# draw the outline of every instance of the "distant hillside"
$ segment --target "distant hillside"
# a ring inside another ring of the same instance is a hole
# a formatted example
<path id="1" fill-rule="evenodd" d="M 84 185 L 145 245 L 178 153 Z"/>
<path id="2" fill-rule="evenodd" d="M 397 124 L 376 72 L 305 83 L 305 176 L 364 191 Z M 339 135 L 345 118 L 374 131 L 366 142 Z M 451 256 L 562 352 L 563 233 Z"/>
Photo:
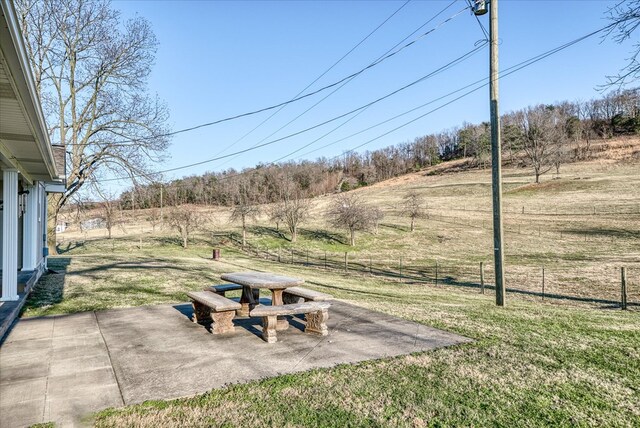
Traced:
<path id="1" fill-rule="evenodd" d="M 122 193 L 120 198 L 121 209 L 149 208 L 167 205 L 195 204 L 210 206 L 231 206 L 239 204 L 256 204 L 276 202 L 293 195 L 306 198 L 368 186 L 410 173 L 425 169 L 433 173 L 449 170 L 490 167 L 490 123 L 478 124 L 464 123 L 459 127 L 419 137 L 412 141 L 362 153 L 348 152 L 330 159 L 321 158 L 314 161 L 286 162 L 275 164 L 261 164 L 243 171 L 229 170 L 139 186 Z M 616 159 L 637 156 L 634 137 L 640 136 L 640 88 L 622 91 L 615 91 L 600 98 L 584 102 L 559 102 L 552 105 L 536 105 L 502 115 L 502 143 L 504 164 L 525 168 L 531 167 L 535 180 L 551 172 L 558 173 L 564 164 L 610 157 Z"/>

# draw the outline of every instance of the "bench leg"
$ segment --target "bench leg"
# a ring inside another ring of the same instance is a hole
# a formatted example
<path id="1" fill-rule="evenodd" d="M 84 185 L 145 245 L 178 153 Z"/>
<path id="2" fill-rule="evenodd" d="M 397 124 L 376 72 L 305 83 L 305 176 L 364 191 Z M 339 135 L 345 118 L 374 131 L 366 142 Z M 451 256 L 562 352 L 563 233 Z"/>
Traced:
<path id="1" fill-rule="evenodd" d="M 240 302 L 242 306 L 241 309 L 237 310 L 236 312 L 239 317 L 249 317 L 249 312 L 258 304 L 259 300 L 259 289 L 251 289 L 248 287 L 243 287 Z"/>
<path id="2" fill-rule="evenodd" d="M 294 304 L 301 303 L 305 301 L 304 298 L 296 296 L 292 294 L 290 294 L 285 291 L 284 290 L 283 297 L 283 303 L 286 304 Z"/>
<path id="3" fill-rule="evenodd" d="M 323 309 L 323 310 L 306 314 L 306 325 L 305 332 L 308 333 L 320 334 L 320 335 L 324 336 L 328 335 L 328 328 L 326 324 L 328 317 L 328 309 Z"/>
<path id="4" fill-rule="evenodd" d="M 283 289 L 272 289 L 272 305 L 283 305 Z M 289 328 L 289 323 L 287 319 L 283 316 L 277 316 L 277 324 L 276 329 L 279 331 L 285 330 Z"/>
<path id="5" fill-rule="evenodd" d="M 192 321 L 196 323 L 203 324 L 211 323 L 212 321 L 210 308 L 207 306 L 195 301 L 192 301 L 193 310 L 193 314 Z"/>
<path id="6" fill-rule="evenodd" d="M 211 313 L 213 319 L 212 330 L 212 334 L 217 334 L 234 333 L 235 329 L 233 322 L 233 318 L 236 312 L 232 310 L 233 311 L 215 312 Z"/>
<path id="7" fill-rule="evenodd" d="M 277 316 L 267 316 L 262 318 L 263 325 L 263 329 L 262 338 L 268 343 L 276 343 L 277 341 L 276 324 L 277 326 Z"/>

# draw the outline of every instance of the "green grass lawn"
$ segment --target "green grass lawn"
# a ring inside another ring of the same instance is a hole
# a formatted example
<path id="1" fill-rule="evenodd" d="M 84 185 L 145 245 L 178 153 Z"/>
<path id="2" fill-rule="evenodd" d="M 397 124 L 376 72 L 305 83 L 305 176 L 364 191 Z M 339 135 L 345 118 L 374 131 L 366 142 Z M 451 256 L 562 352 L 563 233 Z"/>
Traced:
<path id="1" fill-rule="evenodd" d="M 419 426 L 638 426 L 640 422 L 640 313 L 557 306 L 513 300 L 507 308 L 496 308 L 489 297 L 476 296 L 428 287 L 422 289 L 372 282 L 372 294 L 338 293 L 359 304 L 466 335 L 477 340 L 472 344 L 401 357 L 284 376 L 227 388 L 189 399 L 151 402 L 116 410 L 103 411 L 97 416 L 96 426 Z M 339 279 L 335 285 L 344 285 Z"/>
<path id="2" fill-rule="evenodd" d="M 60 257 L 50 259 L 50 267 L 62 273 L 45 275 L 26 304 L 23 317 L 186 301 L 186 292 L 217 282 L 221 273 L 251 269 L 263 270 L 304 277 L 309 287 L 329 293 L 347 302 L 474 338 L 474 343 L 412 355 L 289 375 L 219 389 L 197 397 L 168 401 L 157 401 L 100 412 L 94 421 L 97 426 L 165 427 L 252 426 L 372 426 L 593 426 L 640 427 L 640 290 L 638 238 L 640 187 L 637 163 L 568 165 L 558 180 L 545 179 L 542 185 L 529 185 L 531 173 L 516 169 L 505 170 L 505 246 L 508 286 L 534 293 L 540 291 L 540 270 L 545 266 L 547 293 L 609 301 L 596 303 L 557 299 L 543 300 L 535 294 L 507 293 L 507 308 L 496 308 L 491 290 L 479 295 L 479 263 L 484 261 L 486 283 L 492 282 L 491 263 L 492 249 L 489 170 L 437 176 L 422 173 L 401 177 L 358 190 L 367 202 L 382 207 L 386 215 L 377 233 L 358 233 L 356 247 L 348 247 L 345 232 L 328 228 L 324 213 L 331 197 L 317 198 L 310 221 L 302 225 L 297 243 L 291 244 L 288 233 L 280 234 L 264 216 L 252 223 L 247 237 L 252 246 L 288 261 L 291 248 L 298 252 L 296 265 L 247 257 L 237 246 L 238 226 L 228 222 L 228 209 L 209 208 L 215 220 L 202 231 L 184 251 L 171 231 L 156 231 L 139 219 L 109 241 L 100 237 L 103 231 L 65 233 Z M 347 250 L 351 264 L 368 262 L 394 273 L 404 264 L 405 274 L 411 265 L 418 276 L 440 262 L 441 282 L 437 288 L 430 279 L 382 277 L 339 270 Z M 403 196 L 412 188 L 420 191 L 428 203 L 430 218 L 419 220 L 416 232 L 408 233 L 408 220 L 399 215 Z M 630 311 L 621 311 L 616 303 L 620 297 L 620 266 L 628 267 Z M 305 267 L 302 261 L 308 249 L 317 259 L 327 251 L 338 268 Z M 223 247 L 223 261 L 211 262 L 211 248 Z M 442 285 L 442 275 L 453 279 Z"/>
<path id="3" fill-rule="evenodd" d="M 29 301 L 24 315 L 65 313 L 114 307 L 186 301 L 184 292 L 216 281 L 220 273 L 253 268 L 306 277 L 309 287 L 328 292 L 345 301 L 464 335 L 476 341 L 471 344 L 389 359 L 335 367 L 231 386 L 192 398 L 167 401 L 154 401 L 98 413 L 94 424 L 101 427 L 212 426 L 416 426 L 640 426 L 640 312 L 590 306 L 561 305 L 508 294 L 508 307 L 495 308 L 491 294 L 482 295 L 474 290 L 390 281 L 377 278 L 256 260 L 226 251 L 222 262 L 206 261 L 206 248 L 193 248 L 184 254 L 167 248 L 160 251 L 161 256 L 115 253 L 108 256 L 88 253 L 50 259 L 52 268 L 66 271 L 65 275 L 46 275 Z"/>

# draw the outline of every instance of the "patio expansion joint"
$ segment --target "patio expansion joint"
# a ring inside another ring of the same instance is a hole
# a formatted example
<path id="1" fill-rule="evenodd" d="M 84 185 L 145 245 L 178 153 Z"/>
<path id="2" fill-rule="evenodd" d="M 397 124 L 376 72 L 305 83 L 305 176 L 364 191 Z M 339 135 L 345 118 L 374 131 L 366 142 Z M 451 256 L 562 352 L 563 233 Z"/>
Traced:
<path id="1" fill-rule="evenodd" d="M 293 368 L 295 370 L 311 353 L 312 352 L 324 341 L 325 337 L 321 337 L 315 345 L 297 361 Z M 350 315 L 346 320 L 342 321 L 342 322 L 332 329 L 329 331 L 336 331 L 340 329 L 340 327 L 341 327 L 349 321 L 353 319 L 353 315 Z M 416 339 L 417 341 L 417 336 Z"/>
<path id="2" fill-rule="evenodd" d="M 121 405 L 125 405 L 126 403 L 123 395 L 121 383 L 113 366 L 113 364 L 110 350 L 103 333 L 98 319 L 95 311 L 92 311 L 97 327 L 103 342 L 107 351 L 107 355 L 109 362 L 109 366 L 112 372 L 117 384 L 119 394 L 121 401 Z"/>
<path id="3" fill-rule="evenodd" d="M 47 374 L 45 383 L 44 398 L 43 409 L 41 417 L 41 422 L 45 421 L 48 397 L 49 381 L 51 374 L 52 358 L 49 358 L 48 361 Z M 57 317 L 54 317 L 51 324 L 50 343 L 50 348 L 49 352 L 53 355 L 53 344 L 54 338 L 55 324 Z"/>

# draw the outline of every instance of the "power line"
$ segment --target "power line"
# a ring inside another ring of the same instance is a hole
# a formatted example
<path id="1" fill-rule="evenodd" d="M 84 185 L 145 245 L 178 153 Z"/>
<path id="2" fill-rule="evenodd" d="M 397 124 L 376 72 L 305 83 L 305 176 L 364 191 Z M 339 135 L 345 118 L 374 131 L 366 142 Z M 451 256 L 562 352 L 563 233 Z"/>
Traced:
<path id="1" fill-rule="evenodd" d="M 336 66 L 341 62 L 357 48 L 368 39 L 390 20 L 406 6 L 412 0 L 407 0 L 381 23 L 355 45 L 340 58 L 329 67 L 304 88 L 296 94 L 293 98 L 297 97 L 304 93 L 308 89 L 317 82 Z M 287 105 L 283 105 L 257 125 L 234 142 L 215 154 L 214 157 L 221 154 L 238 143 L 258 129 L 281 111 Z M 265 140 L 271 136 L 270 134 Z"/>
<path id="2" fill-rule="evenodd" d="M 357 77 L 357 75 L 343 82 L 343 83 L 311 106 L 282 126 L 253 145 L 252 147 L 259 145 L 279 132 L 313 109 L 332 95 L 341 89 Z M 371 64 L 375 63 L 395 49 L 443 13 L 459 0 L 454 0 L 415 30 L 378 57 Z M 436 30 L 454 17 L 466 10 L 464 9 L 455 14 L 450 18 L 442 22 L 437 26 L 421 36 L 421 38 Z M 239 155 L 235 157 L 227 160 L 218 166 L 219 167 L 238 157 Z M 345 124 L 351 120 L 352 119 L 348 119 Z M 226 149 L 218 153 L 216 155 L 225 151 Z M 278 110 L 279 112 L 284 106 Z M 275 113 L 269 117 L 273 117 Z M 358 115 L 362 113 L 361 111 Z"/>
<path id="3" fill-rule="evenodd" d="M 453 94 L 461 91 L 481 81 L 480 80 L 450 93 L 432 100 L 417 107 L 411 109 L 393 117 L 385 120 L 348 136 L 308 152 L 299 156 L 297 159 L 308 154 L 312 153 L 363 133 L 369 130 L 382 125 L 414 111 L 436 102 Z M 284 159 L 314 144 L 318 141 L 339 128 L 347 122 L 345 122 L 328 133 L 317 139 L 307 144 L 274 161 L 274 163 Z M 439 70 L 438 73 L 446 70 L 462 62 L 462 60 L 449 63 L 446 67 Z M 474 54 L 480 51 L 486 44 L 480 46 L 478 50 L 473 50 L 471 54 L 465 57 L 464 59 L 468 59 Z M 356 115 L 349 119 L 350 121 L 358 115 L 365 111 L 366 109 L 361 111 Z"/>
<path id="4" fill-rule="evenodd" d="M 504 71 L 499 78 L 501 79 L 514 73 L 522 69 L 530 66 L 552 55 L 570 47 L 582 41 L 608 29 L 615 24 L 611 24 L 591 32 L 578 38 L 523 61 L 503 70 Z M 341 156 L 345 153 L 350 153 L 424 117 L 488 85 L 488 76 L 473 83 L 458 89 L 440 98 L 441 99 L 482 82 L 487 82 L 476 88 L 472 89 L 440 106 L 425 113 L 388 131 L 381 135 L 356 146 L 345 152 L 330 159 L 335 159 Z M 314 129 L 325 124 L 346 116 L 364 108 L 389 96 L 415 84 L 428 76 L 426 75 L 416 81 L 385 96 L 373 102 L 312 127 Z M 139 177 L 146 178 L 150 175 L 182 169 L 212 161 L 208 160 L 167 170 L 151 173 L 146 176 L 138 176 L 122 177 L 100 180 L 102 182 L 113 181 Z M 256 147 L 243 150 L 229 155 L 219 157 L 224 158 L 239 153 L 244 153 L 260 147 Z M 269 145 L 288 137 L 283 138 L 269 142 Z M 478 49 L 478 47 L 464 55 L 468 55 Z M 290 136 L 298 135 L 306 130 L 304 130 Z M 425 105 L 409 110 L 414 111 Z M 400 117 L 408 112 L 396 116 Z M 378 125 L 373 125 L 370 129 Z"/>
<path id="5" fill-rule="evenodd" d="M 428 79 L 438 74 L 443 70 L 449 68 L 454 64 L 460 62 L 483 48 L 486 44 L 477 47 L 457 58 L 445 65 L 423 76 L 416 80 L 393 91 L 366 104 L 320 123 L 280 138 L 232 153 L 177 167 L 154 172 L 144 175 L 131 175 L 128 177 L 118 177 L 110 179 L 98 180 L 103 182 L 137 178 L 147 178 L 152 175 L 175 171 L 212 162 L 218 160 L 244 153 L 282 141 L 307 132 L 350 115 L 380 102 L 394 95 Z"/>
<path id="6" fill-rule="evenodd" d="M 610 26 L 607 26 L 553 49 L 537 56 L 524 61 L 516 65 L 506 69 L 504 71 L 510 70 L 510 71 L 501 73 L 499 80 L 535 63 L 567 48 L 587 38 L 606 30 Z M 480 86 L 467 92 L 460 96 L 440 106 L 405 123 L 379 136 L 357 146 L 344 153 L 349 153 L 375 141 L 422 118 L 478 90 L 488 85 L 489 81 Z M 490 78 L 486 78 L 482 80 L 487 80 Z"/>
<path id="7" fill-rule="evenodd" d="M 301 100 L 317 94 L 333 87 L 335 87 L 348 80 L 353 78 L 378 65 L 390 58 L 398 54 L 416 43 L 439 27 L 455 18 L 469 8 L 467 6 L 442 22 L 435 28 L 428 31 L 420 35 L 410 42 L 405 44 L 395 51 L 389 53 L 378 60 L 355 72 L 335 82 L 308 93 L 277 104 L 252 111 L 220 119 L 171 132 L 145 137 L 103 143 L 110 145 L 134 145 L 142 141 L 149 140 L 171 136 L 211 126 L 249 116 L 278 108 Z M 67 143 L 68 146 L 82 145 L 84 144 Z"/>
<path id="8" fill-rule="evenodd" d="M 473 3 L 471 3 L 475 0 L 467 0 L 467 2 L 472 13 L 479 26 L 485 37 L 485 40 L 489 40 L 490 37 L 488 32 L 478 17 L 474 12 L 473 14 Z"/>

